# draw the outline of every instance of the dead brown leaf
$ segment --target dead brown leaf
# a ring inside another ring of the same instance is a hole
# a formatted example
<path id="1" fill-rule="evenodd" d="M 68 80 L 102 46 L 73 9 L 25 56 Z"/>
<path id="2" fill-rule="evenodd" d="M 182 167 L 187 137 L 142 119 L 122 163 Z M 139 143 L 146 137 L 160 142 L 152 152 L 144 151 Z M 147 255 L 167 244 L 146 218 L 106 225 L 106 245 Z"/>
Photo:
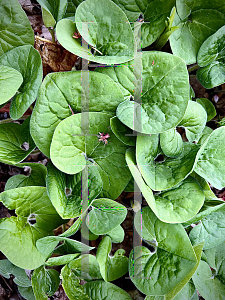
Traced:
<path id="1" fill-rule="evenodd" d="M 65 49 L 60 45 L 51 41 L 45 39 L 38 36 L 36 36 L 35 39 L 35 48 L 40 54 L 42 59 L 44 76 L 51 72 L 55 72 L 70 71 L 74 65 L 78 57 Z"/>

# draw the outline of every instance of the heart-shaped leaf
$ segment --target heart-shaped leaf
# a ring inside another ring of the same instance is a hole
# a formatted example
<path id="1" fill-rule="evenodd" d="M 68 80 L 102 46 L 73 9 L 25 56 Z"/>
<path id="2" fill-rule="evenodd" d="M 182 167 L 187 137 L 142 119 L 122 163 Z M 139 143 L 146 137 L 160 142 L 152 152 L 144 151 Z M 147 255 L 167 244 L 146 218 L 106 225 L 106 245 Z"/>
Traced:
<path id="1" fill-rule="evenodd" d="M 34 33 L 32 29 L 29 21 L 19 2 L 16 0 L 2 0 L 0 4 L 0 26 L 1 30 L 0 35 L 0 57 L 4 53 L 16 47 L 27 44 L 34 45 Z"/>
<path id="2" fill-rule="evenodd" d="M 35 245 L 37 240 L 43 237 L 64 222 L 58 215 L 51 203 L 51 202 L 47 195 L 46 188 L 44 187 L 22 187 L 15 189 L 6 191 L 0 194 L 0 199 L 6 207 L 12 210 L 14 209 L 18 217 L 13 217 L 2 219 L 0 224 L 1 240 L 0 250 L 2 251 L 11 262 L 20 267 L 26 269 L 35 269 L 44 263 L 47 257 L 38 251 Z M 33 225 L 31 225 L 33 220 L 37 222 Z M 9 243 L 9 239 L 12 241 Z"/>
<path id="3" fill-rule="evenodd" d="M 97 164 L 98 169 L 103 181 L 103 191 L 100 196 L 116 199 L 124 189 L 128 183 L 131 177 L 129 170 L 126 165 L 124 155 L 126 150 L 126 146 L 116 138 L 110 128 L 110 116 L 104 113 L 90 112 L 73 115 L 62 121 L 55 130 L 51 145 L 51 158 L 54 165 L 63 172 L 70 174 L 75 174 L 83 170 L 88 160 Z M 89 123 L 82 130 L 82 126 L 88 119 Z M 118 182 L 118 178 L 120 178 L 119 185 Z"/>
<path id="4" fill-rule="evenodd" d="M 104 280 L 107 281 L 111 281 L 116 280 L 116 279 L 121 277 L 128 272 L 128 259 L 125 255 L 124 257 L 125 250 L 121 249 L 118 249 L 115 253 L 113 257 L 109 257 L 109 253 L 111 252 L 111 248 L 112 246 L 110 237 L 106 236 L 105 236 L 100 243 L 97 250 L 96 257 L 100 267 L 101 274 Z"/>
<path id="5" fill-rule="evenodd" d="M 139 246 L 134 248 L 131 253 L 129 259 L 129 272 L 131 279 L 138 289 L 147 295 L 164 295 L 171 291 L 173 288 L 186 278 L 196 265 L 197 261 L 196 256 L 189 239 L 182 225 L 180 224 L 166 224 L 157 219 L 149 207 L 143 207 L 142 211 L 138 211 L 135 217 L 135 227 L 137 231 L 145 240 L 149 241 L 151 245 L 155 245 L 155 251 L 151 252 L 148 248 Z"/>
<path id="6" fill-rule="evenodd" d="M 15 123 L 0 124 L 0 161 L 7 164 L 16 164 L 25 159 L 32 151 L 36 147 L 30 135 L 29 130 L 29 118 L 27 118 L 22 125 Z"/>
<path id="7" fill-rule="evenodd" d="M 123 222 L 126 217 L 127 213 L 127 211 L 126 207 L 119 203 L 115 201 L 108 199 L 103 198 L 101 199 L 97 199 L 93 201 L 92 201 L 91 205 L 92 209 L 89 213 L 89 216 L 86 221 L 88 227 L 94 234 L 101 235 L 105 234 L 112 230 L 114 228 L 115 228 Z"/>
<path id="8" fill-rule="evenodd" d="M 19 72 L 13 68 L 6 66 L 1 65 L 1 61 L 0 63 L 0 104 L 3 104 L 12 98 L 17 91 L 21 85 L 23 81 L 23 78 L 20 72 Z"/>
<path id="9" fill-rule="evenodd" d="M 82 171 L 74 175 L 69 175 L 62 172 L 55 168 L 53 164 L 50 161 L 47 166 L 48 170 L 48 174 L 46 179 L 48 195 L 52 203 L 61 217 L 65 219 L 70 218 L 74 218 L 81 215 L 82 205 Z M 88 163 L 88 198 L 90 202 L 98 196 L 102 189 L 102 180 L 97 168 L 95 165 Z"/>
<path id="10" fill-rule="evenodd" d="M 113 64 L 119 64 L 133 59 L 136 53 L 134 37 L 132 29 L 126 16 L 122 10 L 110 0 L 88 0 L 81 3 L 76 10 L 75 19 L 76 25 L 70 20 L 62 20 L 57 24 L 56 31 L 58 40 L 62 46 L 71 52 L 86 59 L 100 63 Z M 74 34 L 77 30 L 82 37 L 86 42 L 85 44 L 80 38 L 73 38 Z M 86 43 L 89 43 L 93 47 L 94 53 L 93 55 Z"/>
<path id="11" fill-rule="evenodd" d="M 38 98 L 32 114 L 30 127 L 31 133 L 37 146 L 46 156 L 50 156 L 50 146 L 53 134 L 56 127 L 62 120 L 72 115 L 71 110 L 75 113 L 79 113 L 83 110 L 84 102 L 88 101 L 88 110 L 91 112 L 104 112 L 111 113 L 114 117 L 117 106 L 124 100 L 123 95 L 119 88 L 108 76 L 94 72 L 78 71 L 76 72 L 67 72 L 51 73 L 46 76 L 40 88 Z M 82 80 L 85 81 L 85 77 L 87 81 L 86 85 L 82 84 Z"/>
<path id="12" fill-rule="evenodd" d="M 198 160 L 194 170 L 199 175 L 211 183 L 211 185 L 218 189 L 222 189 L 225 185 L 225 164 L 224 160 L 225 154 L 225 127 L 220 127 L 213 131 L 203 145 L 200 151 Z"/>
<path id="13" fill-rule="evenodd" d="M 183 143 L 183 151 L 179 157 L 175 158 L 171 158 L 162 156 L 159 147 L 159 135 L 148 135 L 143 136 L 137 136 L 136 153 L 138 167 L 142 175 L 148 186 L 154 190 L 165 190 L 170 188 L 174 186 L 186 178 L 192 171 L 194 167 L 199 146 L 187 142 Z"/>
<path id="14" fill-rule="evenodd" d="M 173 33 L 170 38 L 170 44 L 174 55 L 178 56 L 185 60 L 187 64 L 191 64 L 196 63 L 198 51 L 202 44 L 206 39 L 217 31 L 220 27 L 224 25 L 225 19 L 225 5 L 224 1 L 216 1 L 212 2 L 208 0 L 207 1 L 203 0 L 198 1 L 192 0 L 188 1 L 184 0 L 177 0 L 176 2 L 177 14 L 174 20 L 174 26 L 180 26 L 180 28 Z"/>
<path id="15" fill-rule="evenodd" d="M 141 72 L 142 84 L 142 97 L 131 101 L 127 100 L 118 105 L 117 112 L 117 116 L 123 124 L 136 131 L 148 134 L 160 133 L 175 127 L 180 122 L 184 115 L 188 104 L 189 96 L 189 87 L 187 70 L 184 61 L 177 57 L 167 53 L 152 51 L 150 52 L 142 52 L 142 59 L 137 69 Z M 177 77 L 179 73 L 179 81 Z"/>
<path id="16" fill-rule="evenodd" d="M 205 41 L 200 48 L 198 53 L 197 60 L 198 64 L 202 67 L 197 72 L 197 77 L 200 82 L 205 88 L 209 89 L 220 85 L 225 82 L 225 69 L 224 65 L 225 59 L 225 26 L 222 26 L 217 32 L 212 35 L 207 39 Z"/>
<path id="17" fill-rule="evenodd" d="M 40 55 L 31 45 L 27 45 L 23 46 L 17 47 L 9 51 L 0 57 L 0 65 L 11 67 L 15 69 L 21 73 L 23 77 L 23 82 L 19 89 L 18 93 L 14 96 L 11 102 L 10 109 L 10 116 L 15 120 L 20 118 L 26 111 L 29 107 L 36 99 L 38 92 L 42 79 L 42 63 Z"/>

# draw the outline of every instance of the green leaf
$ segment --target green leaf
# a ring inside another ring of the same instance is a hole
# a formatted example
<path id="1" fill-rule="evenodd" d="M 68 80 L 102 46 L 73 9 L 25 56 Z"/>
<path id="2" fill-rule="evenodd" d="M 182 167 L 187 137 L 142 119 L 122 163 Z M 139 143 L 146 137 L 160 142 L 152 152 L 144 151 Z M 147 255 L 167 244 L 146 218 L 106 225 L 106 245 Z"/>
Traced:
<path id="1" fill-rule="evenodd" d="M 111 118 L 110 121 L 110 125 L 113 132 L 120 141 L 127 145 L 131 146 L 135 146 L 136 144 L 136 137 L 131 129 L 126 126 L 115 116 L 116 117 Z"/>
<path id="2" fill-rule="evenodd" d="M 129 273 L 132 281 L 141 292 L 147 295 L 164 295 L 168 293 L 184 280 L 190 273 L 196 265 L 197 261 L 196 256 L 189 239 L 182 225 L 180 224 L 166 224 L 157 219 L 149 207 L 144 207 L 141 214 L 140 210 L 136 213 L 134 221 L 137 232 L 155 249 L 152 253 L 147 247 L 136 247 L 131 251 L 129 259 Z"/>
<path id="3" fill-rule="evenodd" d="M 214 212 L 221 209 L 225 205 L 224 201 L 220 200 L 205 200 L 205 202 L 200 211 L 196 216 L 189 220 L 183 223 L 183 224 L 185 227 L 198 222 L 203 219 L 207 216 Z"/>
<path id="4" fill-rule="evenodd" d="M 115 199 L 119 196 L 131 179 L 131 175 L 125 163 L 124 155 L 126 150 L 126 146 L 116 138 L 110 128 L 110 116 L 104 113 L 90 112 L 86 113 L 76 114 L 67 118 L 60 123 L 55 130 L 51 145 L 51 158 L 54 165 L 63 172 L 70 174 L 75 174 L 83 170 L 88 161 L 96 165 L 103 181 L 103 191 L 99 196 Z M 106 143 L 100 140 L 100 133 L 109 134 L 109 136 Z M 84 128 L 82 130 L 84 120 L 88 120 Z"/>
<path id="5" fill-rule="evenodd" d="M 191 241 L 194 245 L 203 241 L 205 242 L 204 245 L 203 249 L 209 249 L 214 247 L 218 245 L 224 241 L 225 225 L 225 207 L 223 206 L 217 210 L 207 215 L 201 219 L 201 222 L 192 229 L 189 236 Z"/>
<path id="6" fill-rule="evenodd" d="M 188 106 L 184 116 L 182 120 L 178 126 L 181 127 L 185 128 L 186 136 L 189 142 L 197 141 L 202 132 L 206 124 L 207 120 L 207 114 L 204 108 L 199 103 L 189 100 Z"/>
<path id="7" fill-rule="evenodd" d="M 107 56 L 109 56 L 109 63 L 110 61 L 110 56 L 116 56 L 118 60 L 116 61 L 117 65 L 119 60 L 124 60 L 120 62 L 124 62 L 134 58 L 134 36 L 128 20 L 126 16 L 120 8 L 111 1 L 107 0 L 86 0 L 79 5 L 76 11 L 75 20 L 77 28 L 83 39 L 89 44 L 95 48 L 96 52 L 95 56 L 100 56 L 103 61 L 107 62 Z"/>
<path id="8" fill-rule="evenodd" d="M 70 19 L 74 20 L 74 17 L 76 9 L 81 2 L 83 2 L 83 0 L 68 0 L 66 11 L 64 15 L 64 18 L 72 18 Z"/>
<path id="9" fill-rule="evenodd" d="M 118 249 L 115 253 L 113 257 L 110 257 L 109 254 L 111 252 L 111 248 L 112 246 L 110 237 L 106 236 L 105 236 L 100 243 L 96 254 L 96 258 L 99 264 L 101 273 L 102 276 L 105 281 L 113 281 L 121 277 L 128 272 L 128 259 L 125 255 L 124 257 L 125 250 L 121 249 Z"/>
<path id="10" fill-rule="evenodd" d="M 211 134 L 213 131 L 214 130 L 209 127 L 205 126 L 204 130 L 202 132 L 202 134 L 201 134 L 199 139 L 197 143 L 199 145 L 203 145 L 208 138 Z"/>
<path id="11" fill-rule="evenodd" d="M 98 281 L 99 280 L 95 281 L 89 282 L 84 285 L 84 289 L 86 293 L 90 298 L 92 300 L 100 300 L 98 299 L 110 300 L 114 298 L 114 299 L 127 300 L 131 300 L 132 298 L 122 289 L 111 283 L 108 282 Z"/>
<path id="12" fill-rule="evenodd" d="M 27 176 L 22 174 L 16 175 L 13 176 L 8 179 L 5 186 L 5 191 L 7 190 L 14 189 L 19 187 L 32 186 L 45 186 L 45 179 L 47 174 L 47 170 L 45 166 L 39 163 L 22 163 L 15 165 L 18 167 L 26 169 L 29 168 L 29 173 Z"/>
<path id="13" fill-rule="evenodd" d="M 21 85 L 23 81 L 23 78 L 20 72 L 19 72 L 13 68 L 6 66 L 0 65 L 0 104 L 4 104 L 5 103 L 11 98 L 12 98 L 17 91 Z M 0 59 L 0 63 L 1 65 L 1 61 Z"/>
<path id="14" fill-rule="evenodd" d="M 11 67 L 15 69 L 21 73 L 23 77 L 23 82 L 19 89 L 17 94 L 13 98 L 11 102 L 10 109 L 10 116 L 15 120 L 20 118 L 26 111 L 29 107 L 36 99 L 40 85 L 41 85 L 43 72 L 42 69 L 42 63 L 40 55 L 31 45 L 25 45 L 13 49 L 1 56 L 0 61 L 0 65 Z"/>
<path id="15" fill-rule="evenodd" d="M 95 256 L 88 254 L 82 254 L 80 257 L 72 261 L 68 264 L 68 266 L 78 278 L 83 279 L 86 281 L 89 281 L 98 279 L 102 279 L 102 276 L 101 276 L 99 264 Z"/>
<path id="16" fill-rule="evenodd" d="M 66 238 L 67 237 L 59 236 L 47 236 L 39 239 L 36 244 L 38 250 L 43 254 L 47 256 L 51 255 L 54 249 L 58 244 L 59 242 L 63 242 L 64 253 L 79 253 L 88 251 L 94 249 L 94 247 L 90 247 L 78 241 Z"/>
<path id="17" fill-rule="evenodd" d="M 178 56 L 185 60 L 187 64 L 191 64 L 196 63 L 197 58 L 197 54 L 202 44 L 206 39 L 217 31 L 220 27 L 224 25 L 225 19 L 225 4 L 224 0 L 220 1 L 216 1 L 212 2 L 208 0 L 201 0 L 196 2 L 195 0 L 189 0 L 188 2 L 185 0 L 177 0 L 176 2 L 177 14 L 174 20 L 174 26 L 181 25 L 181 27 L 172 34 L 170 38 L 170 43 L 172 50 L 173 54 Z"/>
<path id="18" fill-rule="evenodd" d="M 202 205 L 205 197 L 203 192 L 198 183 L 191 177 L 189 177 L 180 184 L 170 190 L 154 196 L 150 188 L 146 184 L 141 175 L 136 165 L 135 156 L 134 151 L 130 149 L 126 153 L 126 158 L 127 164 L 136 182 L 148 204 L 151 208 L 158 218 L 164 222 L 172 223 L 176 223 L 183 222 L 182 220 L 188 220 L 192 216 L 196 214 Z M 186 209 L 182 209 L 183 206 Z"/>
<path id="19" fill-rule="evenodd" d="M 174 6 L 176 1 L 174 0 L 165 1 L 161 0 L 160 1 L 156 0 L 152 0 L 154 1 L 148 1 L 148 4 L 145 11 L 143 12 L 144 14 L 144 18 L 145 22 L 147 22 L 142 25 L 142 31 L 141 29 L 143 43 L 142 46 L 143 48 L 147 46 L 148 46 L 154 42 L 163 34 L 166 27 L 166 23 L 169 17 L 170 17 L 171 11 Z"/>
<path id="20" fill-rule="evenodd" d="M 125 97 L 129 96 L 134 95 L 134 89 L 138 88 L 137 86 L 138 82 L 136 77 L 134 73 L 132 63 L 131 65 L 127 65 L 123 64 L 122 66 L 120 65 L 112 67 L 96 67 L 94 71 L 107 75 L 118 85 L 124 96 Z"/>
<path id="21" fill-rule="evenodd" d="M 58 215 L 49 198 L 45 187 L 27 186 L 29 187 L 22 187 L 6 191 L 0 194 L 0 201 L 2 201 L 5 206 L 11 210 L 15 210 L 16 215 L 20 217 L 28 218 L 28 221 L 35 219 L 38 226 L 44 230 L 50 231 L 56 228 L 64 222 Z"/>
<path id="22" fill-rule="evenodd" d="M 69 175 L 62 172 L 55 168 L 53 164 L 50 161 L 47 166 L 48 174 L 46 180 L 48 194 L 51 201 L 60 216 L 65 219 L 73 218 L 77 217 L 81 215 L 82 205 L 82 171 L 74 175 Z M 102 189 L 102 180 L 97 168 L 95 165 L 89 163 L 87 166 L 88 168 L 88 198 L 90 202 L 98 196 Z"/>
<path id="23" fill-rule="evenodd" d="M 9 279 L 10 277 L 10 275 L 11 273 L 14 277 L 13 281 L 19 286 L 24 287 L 29 287 L 31 286 L 31 282 L 24 270 L 12 264 L 9 260 L 5 259 L 1 260 L 0 261 L 0 274 L 6 278 Z"/>
<path id="24" fill-rule="evenodd" d="M 159 149 L 159 135 L 146 135 L 144 136 L 138 136 L 137 139 L 136 150 L 137 164 L 140 171 L 144 179 L 149 187 L 154 190 L 165 190 L 170 188 L 174 186 L 186 178 L 192 171 L 195 164 L 196 158 L 197 153 L 200 147 L 192 143 L 187 142 L 183 143 L 183 151 L 181 155 L 176 158 L 172 158 L 160 156 L 161 153 Z M 157 161 L 159 156 L 159 161 Z"/>
<path id="25" fill-rule="evenodd" d="M 166 295 L 165 296 L 165 300 L 171 300 L 173 299 L 177 300 L 182 299 L 180 300 L 187 299 L 191 299 L 187 296 L 190 295 L 190 297 L 192 297 L 194 293 L 195 298 L 197 293 L 193 284 L 189 281 L 196 271 L 199 265 L 201 258 L 202 250 L 204 243 L 204 242 L 193 247 L 194 250 L 196 255 L 197 261 L 197 262 L 195 266 L 187 276 L 172 290 Z M 187 295 L 185 298 L 184 294 L 188 294 Z M 198 296 L 197 299 L 198 300 Z"/>
<path id="26" fill-rule="evenodd" d="M 111 64 L 117 64 L 129 61 L 134 58 L 136 52 L 133 32 L 126 16 L 121 9 L 109 0 L 88 0 L 90 1 L 85 1 L 80 4 L 76 11 L 75 18 L 76 24 L 70 20 L 62 20 L 57 24 L 56 29 L 57 38 L 61 45 L 69 51 L 83 58 L 100 63 Z M 80 39 L 73 38 L 74 33 L 78 30 L 84 40 L 92 46 L 95 52 L 94 56 L 86 43 L 82 43 Z"/>
<path id="27" fill-rule="evenodd" d="M 42 9 L 42 13 L 43 21 L 46 27 L 54 27 L 56 23 L 62 19 L 66 10 L 67 4 L 67 0 L 38 0 L 38 3 L 41 5 Z"/>
<path id="28" fill-rule="evenodd" d="M 76 254 L 70 254 L 57 257 L 52 257 L 48 259 L 45 263 L 46 266 L 57 266 L 64 265 L 68 263 L 79 256 L 81 255 L 78 253 L 74 253 Z"/>
<path id="29" fill-rule="evenodd" d="M 74 113 L 80 113 L 84 104 L 83 102 L 88 100 L 88 110 L 91 112 L 106 112 L 115 115 L 116 107 L 124 100 L 123 95 L 116 83 L 113 82 L 108 76 L 94 72 L 80 71 L 75 72 L 67 72 L 51 73 L 46 76 L 40 88 L 38 98 L 32 114 L 30 127 L 31 133 L 37 146 L 46 156 L 50 157 L 50 146 L 53 134 L 56 127 L 60 122 L 72 114 L 70 108 L 71 107 Z M 86 85 L 82 84 L 82 78 L 88 80 Z"/>
<path id="30" fill-rule="evenodd" d="M 92 210 L 89 212 L 89 216 L 86 221 L 86 223 L 88 227 L 93 233 L 98 235 L 102 235 L 107 233 L 121 224 L 125 219 L 127 214 L 127 210 L 126 207 L 119 203 L 115 201 L 108 199 L 103 198 L 101 199 L 97 199 L 92 202 L 91 205 Z"/>
<path id="31" fill-rule="evenodd" d="M 176 131 L 176 128 L 173 128 L 160 134 L 160 145 L 163 152 L 166 156 L 174 158 L 178 157 L 183 151 L 183 143 L 181 135 Z"/>
<path id="32" fill-rule="evenodd" d="M 192 281 L 190 280 L 182 289 L 173 299 L 176 300 L 181 300 L 185 299 L 192 300 L 199 300 L 198 294 Z M 166 297 L 165 300 L 167 299 Z M 167 295 L 166 296 L 167 298 Z"/>
<path id="33" fill-rule="evenodd" d="M 14 264 L 25 269 L 35 269 L 44 263 L 48 255 L 44 255 L 37 250 L 36 245 L 37 240 L 47 235 L 52 230 L 64 222 L 58 215 L 51 203 L 46 192 L 46 188 L 42 187 L 22 187 L 15 189 L 6 191 L 0 194 L 0 199 L 7 208 L 11 210 L 15 209 L 15 212 L 18 217 L 13 217 L 1 219 L 0 224 L 0 234 L 1 242 L 0 249 L 9 260 Z M 33 225 L 31 225 L 32 220 L 37 222 Z M 9 243 L 9 239 L 12 241 Z"/>
<path id="34" fill-rule="evenodd" d="M 203 205 L 205 198 L 205 196 L 201 188 L 196 180 L 191 177 L 186 178 L 181 184 L 175 187 L 168 191 L 163 192 L 155 196 L 155 200 L 157 209 L 157 215 L 162 221 L 172 223 L 181 223 L 186 221 L 194 217 Z"/>
<path id="35" fill-rule="evenodd" d="M 209 200 L 214 200 L 218 199 L 213 192 L 210 187 L 207 181 L 196 173 L 194 172 L 192 172 L 191 175 L 193 177 L 197 180 L 203 191 L 205 195 L 206 201 Z"/>
<path id="36" fill-rule="evenodd" d="M 98 235 L 96 235 L 92 232 L 91 232 L 87 226 L 87 220 L 88 216 L 86 215 L 82 220 L 82 224 L 81 233 L 83 238 L 90 241 L 95 240 L 100 236 Z"/>
<path id="37" fill-rule="evenodd" d="M 130 22 L 133 22 L 137 20 L 141 12 L 140 7 L 140 3 L 138 3 L 138 5 L 136 0 L 113 0 L 113 2 L 119 6 L 124 12 L 128 18 Z M 139 2 L 143 2 L 145 1 L 141 1 Z"/>
<path id="38" fill-rule="evenodd" d="M 27 300 L 36 300 L 34 294 L 32 286 L 28 287 L 24 287 L 18 286 L 18 290 L 21 295 L 21 296 Z"/>
<path id="39" fill-rule="evenodd" d="M 58 271 L 57 271 L 53 269 L 47 269 L 46 270 L 44 266 L 42 266 L 37 269 L 33 271 L 31 279 L 34 293 L 36 300 L 41 300 L 48 299 L 48 295 L 50 297 L 55 293 L 58 288 L 60 281 L 59 275 Z"/>
<path id="40" fill-rule="evenodd" d="M 222 189 L 225 185 L 225 164 L 223 159 L 225 156 L 225 127 L 220 127 L 213 131 L 201 148 L 198 160 L 194 170 L 199 175 L 211 183 L 212 186 L 218 189 Z"/>
<path id="41" fill-rule="evenodd" d="M 189 101 L 189 89 L 188 76 L 186 66 L 183 60 L 168 53 L 152 51 L 150 52 L 144 52 L 138 55 L 141 59 L 140 64 L 135 72 L 141 72 L 141 74 L 135 77 L 142 77 L 142 95 L 141 100 L 138 92 L 136 89 L 137 98 L 132 101 L 127 100 L 119 104 L 117 111 L 117 116 L 123 124 L 136 131 L 148 134 L 160 133 L 175 127 L 180 122 L 184 115 Z"/>
<path id="42" fill-rule="evenodd" d="M 63 288 L 70 300 L 78 300 L 76 299 L 83 300 L 90 300 L 90 299 L 84 290 L 84 286 L 82 285 L 80 285 L 80 281 L 73 271 L 74 270 L 70 269 L 68 265 L 66 265 L 62 268 L 61 273 L 61 275 L 60 276 L 62 280 L 62 284 Z"/>
<path id="43" fill-rule="evenodd" d="M 36 147 L 30 135 L 29 130 L 29 118 L 24 121 L 22 125 L 15 123 L 0 124 L 0 161 L 7 164 L 16 164 L 25 159 L 32 151 Z"/>
<path id="44" fill-rule="evenodd" d="M 218 299 L 224 300 L 225 298 L 225 287 L 220 281 L 218 278 L 214 278 L 211 271 L 209 266 L 206 262 L 202 261 L 201 261 L 199 266 L 196 272 L 193 276 L 192 278 L 196 288 L 199 292 L 204 298 L 205 300 Z"/>
<path id="45" fill-rule="evenodd" d="M 216 112 L 215 106 L 213 105 L 211 101 L 205 98 L 197 98 L 196 101 L 197 102 L 203 106 L 207 113 L 207 122 L 214 118 L 215 117 L 217 113 Z"/>
<path id="46" fill-rule="evenodd" d="M 17 218 L 13 216 L 9 218 L 2 218 L 0 221 L 0 237 L 1 239 L 0 250 L 12 263 L 21 268 L 29 270 L 37 268 L 45 262 L 47 256 L 40 253 L 37 249 L 35 245 L 37 240 L 47 235 L 49 232 L 45 231 L 37 226 L 28 224 L 27 222 L 27 218 L 21 217 Z"/>
<path id="47" fill-rule="evenodd" d="M 122 243 L 124 239 L 125 233 L 122 227 L 122 225 L 121 227 L 120 225 L 108 232 L 107 233 L 107 237 L 108 235 L 111 239 L 112 243 Z"/>
<path id="48" fill-rule="evenodd" d="M 34 45 L 34 33 L 32 29 L 29 21 L 19 2 L 16 0 L 2 0 L 0 4 L 0 26 L 1 30 L 0 35 L 0 57 L 4 53 L 14 48 L 22 45 L 29 44 Z"/>
<path id="49" fill-rule="evenodd" d="M 219 245 L 208 250 L 207 250 L 204 251 L 206 255 L 208 264 L 209 262 L 210 267 L 214 269 L 216 272 L 215 276 L 224 284 L 225 284 L 225 259 L 224 254 L 225 246 L 225 242 L 224 242 Z"/>
<path id="50" fill-rule="evenodd" d="M 225 69 L 224 65 L 225 59 L 225 41 L 224 43 L 225 35 L 225 26 L 223 26 L 215 33 L 208 38 L 204 42 L 199 50 L 197 58 L 198 64 L 202 67 L 197 72 L 197 77 L 200 82 L 205 88 L 209 89 L 220 85 L 225 82 Z"/>

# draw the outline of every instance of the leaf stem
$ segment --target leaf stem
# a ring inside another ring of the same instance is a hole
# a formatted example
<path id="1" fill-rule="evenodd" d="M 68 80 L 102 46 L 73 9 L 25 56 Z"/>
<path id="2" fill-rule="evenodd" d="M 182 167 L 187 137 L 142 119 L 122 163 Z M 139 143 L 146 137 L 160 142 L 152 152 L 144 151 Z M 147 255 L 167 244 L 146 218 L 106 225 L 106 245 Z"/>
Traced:
<path id="1" fill-rule="evenodd" d="M 16 120 L 15 120 L 11 118 L 0 120 L 0 124 L 9 123 L 14 121 L 25 120 L 30 116 L 22 116 L 22 117 Z"/>
<path id="2" fill-rule="evenodd" d="M 198 65 L 199 64 L 196 64 L 188 68 L 188 72 L 191 73 L 191 72 L 200 68 Z"/>

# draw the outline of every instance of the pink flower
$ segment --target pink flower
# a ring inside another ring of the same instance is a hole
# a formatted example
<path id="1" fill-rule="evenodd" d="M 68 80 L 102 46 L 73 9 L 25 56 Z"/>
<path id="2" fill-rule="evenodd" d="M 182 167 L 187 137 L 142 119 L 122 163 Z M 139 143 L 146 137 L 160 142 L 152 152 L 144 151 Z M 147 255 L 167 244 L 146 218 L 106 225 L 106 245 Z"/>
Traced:
<path id="1" fill-rule="evenodd" d="M 100 139 L 98 140 L 101 141 L 106 145 L 108 142 L 108 140 L 107 139 L 111 136 L 108 134 L 101 133 L 99 132 L 100 133 L 96 136 Z"/>

